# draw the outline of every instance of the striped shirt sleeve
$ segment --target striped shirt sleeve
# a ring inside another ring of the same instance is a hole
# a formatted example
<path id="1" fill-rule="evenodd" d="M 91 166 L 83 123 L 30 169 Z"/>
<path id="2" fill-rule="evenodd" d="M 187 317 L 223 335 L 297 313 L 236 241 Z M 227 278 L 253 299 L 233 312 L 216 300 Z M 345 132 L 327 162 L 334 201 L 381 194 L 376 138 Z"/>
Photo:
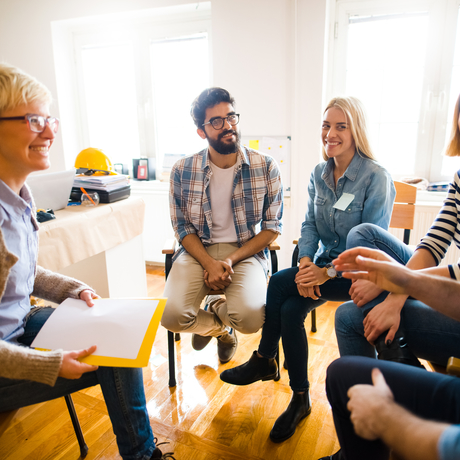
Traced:
<path id="1" fill-rule="evenodd" d="M 459 230 L 460 220 L 460 179 L 458 171 L 449 187 L 447 196 L 440 211 L 433 224 L 424 238 L 422 238 L 416 249 L 422 248 L 431 252 L 438 265 L 444 257 L 453 240 L 460 249 L 460 234 Z M 451 277 L 455 279 L 460 279 L 460 267 L 458 265 L 449 266 Z"/>

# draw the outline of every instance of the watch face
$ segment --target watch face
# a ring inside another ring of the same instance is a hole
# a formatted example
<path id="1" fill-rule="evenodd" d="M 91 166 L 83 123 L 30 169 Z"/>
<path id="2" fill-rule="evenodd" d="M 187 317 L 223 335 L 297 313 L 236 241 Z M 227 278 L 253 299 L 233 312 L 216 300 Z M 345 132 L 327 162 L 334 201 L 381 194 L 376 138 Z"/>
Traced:
<path id="1" fill-rule="evenodd" d="M 327 268 L 327 273 L 330 278 L 334 278 L 337 274 L 336 269 L 334 267 L 331 267 Z"/>

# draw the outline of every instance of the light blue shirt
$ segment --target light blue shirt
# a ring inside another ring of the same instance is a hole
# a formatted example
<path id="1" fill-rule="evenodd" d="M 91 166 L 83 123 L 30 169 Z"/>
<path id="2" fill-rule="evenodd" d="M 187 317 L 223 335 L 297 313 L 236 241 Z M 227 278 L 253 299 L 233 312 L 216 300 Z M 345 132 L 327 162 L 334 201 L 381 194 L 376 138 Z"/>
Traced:
<path id="1" fill-rule="evenodd" d="M 392 178 L 386 169 L 374 161 L 363 157 L 356 153 L 347 169 L 335 187 L 334 174 L 334 163 L 333 158 L 316 166 L 311 175 L 308 191 L 309 195 L 307 213 L 301 229 L 301 237 L 298 242 L 299 250 L 299 260 L 303 257 L 308 257 L 317 264 L 324 265 L 330 262 L 345 250 L 347 235 L 352 228 L 361 223 L 373 223 L 387 230 L 389 226 L 394 201 L 396 193 Z M 340 210 L 333 207 L 345 192 L 354 196 L 353 200 L 346 206 L 345 210 Z"/>
<path id="2" fill-rule="evenodd" d="M 444 430 L 438 442 L 438 450 L 439 456 L 441 460 L 458 460 L 460 457 L 460 425 L 453 425 Z"/>
<path id="3" fill-rule="evenodd" d="M 3 296 L 0 302 L 0 339 L 15 343 L 24 332 L 24 318 L 31 309 L 29 297 L 33 290 L 38 241 L 38 227 L 32 221 L 32 199 L 30 191 L 25 184 L 21 190 L 19 196 L 10 189 L 4 182 L 0 180 L 0 226 L 8 251 L 18 256 L 19 260 L 11 269 Z"/>

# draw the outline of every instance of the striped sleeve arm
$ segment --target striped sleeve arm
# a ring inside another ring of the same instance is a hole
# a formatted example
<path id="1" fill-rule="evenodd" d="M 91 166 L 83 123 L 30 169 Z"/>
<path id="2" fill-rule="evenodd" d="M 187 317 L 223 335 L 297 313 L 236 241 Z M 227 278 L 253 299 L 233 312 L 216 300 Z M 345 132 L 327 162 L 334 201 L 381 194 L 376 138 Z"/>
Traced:
<path id="1" fill-rule="evenodd" d="M 458 206 L 460 206 L 460 182 L 459 173 L 457 172 L 452 183 L 451 182 L 447 196 L 439 213 L 436 219 L 426 235 L 420 242 L 416 249 L 423 248 L 429 250 L 438 265 L 444 257 L 452 241 L 455 241 L 456 245 L 460 248 L 460 236 L 457 230 L 457 225 L 459 221 L 459 217 Z"/>

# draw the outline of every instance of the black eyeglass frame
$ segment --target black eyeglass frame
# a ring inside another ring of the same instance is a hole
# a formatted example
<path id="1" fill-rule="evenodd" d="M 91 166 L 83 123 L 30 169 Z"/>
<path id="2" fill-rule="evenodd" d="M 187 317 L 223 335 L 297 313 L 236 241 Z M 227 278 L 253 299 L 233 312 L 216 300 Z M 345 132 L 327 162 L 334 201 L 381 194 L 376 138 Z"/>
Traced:
<path id="1" fill-rule="evenodd" d="M 58 118 L 54 117 L 45 117 L 41 115 L 35 114 L 27 114 L 23 116 L 9 117 L 0 117 L 0 121 L 3 120 L 23 120 L 27 122 L 28 127 L 30 131 L 38 133 L 42 133 L 46 130 L 46 126 L 49 124 L 53 132 L 57 134 L 60 122 Z M 37 131 L 31 128 L 30 119 L 33 117 L 39 117 L 44 119 L 45 123 L 42 131 Z M 55 128 L 51 127 L 51 120 L 53 120 L 52 122 Z"/>
<path id="2" fill-rule="evenodd" d="M 203 127 L 208 124 L 210 124 L 215 130 L 219 130 L 223 128 L 226 120 L 232 126 L 238 125 L 239 121 L 240 114 L 231 114 L 226 117 L 215 117 L 211 119 L 206 123 L 202 124 Z M 237 120 L 235 124 L 230 123 L 229 118 L 231 117 L 237 117 Z M 220 120 L 223 124 L 219 127 L 215 127 L 213 123 L 219 120 Z"/>
<path id="3" fill-rule="evenodd" d="M 81 168 L 77 168 L 76 170 L 76 174 L 83 174 L 89 176 L 93 175 L 97 172 L 101 172 L 105 174 L 103 175 L 110 175 L 110 171 L 97 169 Z"/>

